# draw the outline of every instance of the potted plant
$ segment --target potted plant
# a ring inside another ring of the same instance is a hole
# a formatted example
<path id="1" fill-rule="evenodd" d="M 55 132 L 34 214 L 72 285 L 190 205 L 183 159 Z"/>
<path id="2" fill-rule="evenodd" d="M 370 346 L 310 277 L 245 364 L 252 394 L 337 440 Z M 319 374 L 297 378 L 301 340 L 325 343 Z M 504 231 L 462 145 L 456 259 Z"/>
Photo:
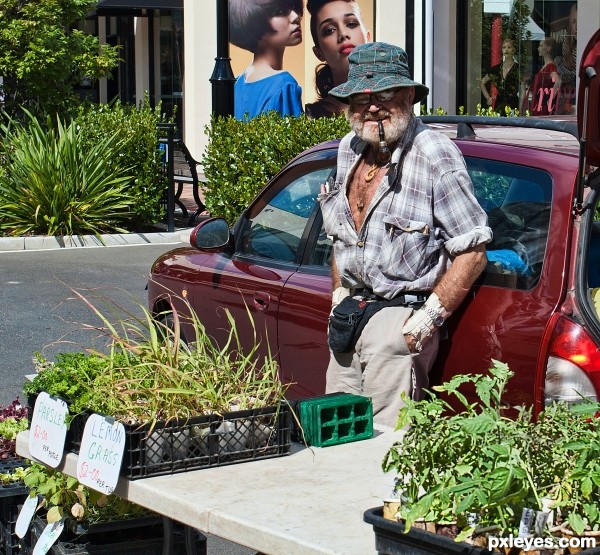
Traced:
<path id="1" fill-rule="evenodd" d="M 417 535 L 420 546 L 430 541 L 430 549 L 415 553 L 451 553 L 465 549 L 464 542 L 484 546 L 488 545 L 487 537 L 530 535 L 549 536 L 553 533 L 549 524 L 566 526 L 577 534 L 599 530 L 600 480 L 598 457 L 600 446 L 600 420 L 594 416 L 600 408 L 598 403 L 584 402 L 571 407 L 560 404 L 550 406 L 536 418 L 525 408 L 507 410 L 502 403 L 502 395 L 512 374 L 505 364 L 494 360 L 489 375 L 460 375 L 433 389 L 438 393 L 454 397 L 462 408 L 456 412 L 446 399 L 433 395 L 422 401 L 406 400 L 406 406 L 400 412 L 397 428 L 410 426 L 402 438 L 391 447 L 383 461 L 383 470 L 396 473 L 396 496 L 400 502 L 395 516 L 398 522 L 381 523 L 379 510 L 368 512 L 365 517 L 388 541 L 411 544 Z M 414 528 L 418 522 L 430 522 L 437 531 L 452 537 L 452 542 Z M 471 384 L 479 401 L 471 404 L 459 389 L 464 384 Z M 538 528 L 524 531 L 522 517 L 529 514 L 537 516 Z"/>
<path id="2" fill-rule="evenodd" d="M 51 363 L 38 355 L 35 360 L 39 374 L 24 389 L 31 397 L 42 391 L 61 397 L 67 401 L 72 419 L 67 439 L 76 453 L 88 414 L 94 412 L 110 416 L 122 422 L 126 428 L 127 438 L 122 474 L 130 478 L 184 471 L 190 469 L 288 454 L 290 443 L 289 407 L 282 403 L 286 389 L 279 379 L 277 362 L 270 354 L 262 361 L 257 361 L 256 348 L 243 354 L 232 315 L 227 313 L 230 328 L 228 343 L 220 349 L 207 335 L 194 310 L 185 330 L 193 330 L 193 341 L 185 343 L 176 309 L 160 322 L 144 310 L 144 318 L 114 325 L 86 300 L 105 325 L 101 330 L 109 336 L 111 344 L 110 352 L 64 353 Z"/>

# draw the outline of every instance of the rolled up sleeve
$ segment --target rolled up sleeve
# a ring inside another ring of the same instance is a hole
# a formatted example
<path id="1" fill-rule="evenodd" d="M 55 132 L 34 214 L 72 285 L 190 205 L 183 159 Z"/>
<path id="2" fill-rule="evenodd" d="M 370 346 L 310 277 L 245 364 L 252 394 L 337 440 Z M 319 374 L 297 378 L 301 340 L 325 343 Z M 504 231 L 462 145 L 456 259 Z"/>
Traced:
<path id="1" fill-rule="evenodd" d="M 451 256 L 455 256 L 469 249 L 481 244 L 488 244 L 492 239 L 492 231 L 487 222 L 487 215 L 474 196 L 472 183 L 466 170 L 457 170 L 443 174 L 435 190 L 434 206 L 434 213 L 444 239 L 444 246 Z"/>

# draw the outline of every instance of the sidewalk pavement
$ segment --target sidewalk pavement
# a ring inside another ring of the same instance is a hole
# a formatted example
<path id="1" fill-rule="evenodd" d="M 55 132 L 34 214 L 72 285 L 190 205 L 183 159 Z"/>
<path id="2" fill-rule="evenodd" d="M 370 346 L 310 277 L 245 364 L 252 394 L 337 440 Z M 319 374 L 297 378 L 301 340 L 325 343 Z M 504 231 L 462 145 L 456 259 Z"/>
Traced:
<path id="1" fill-rule="evenodd" d="M 99 237 L 94 235 L 50 236 L 0 237 L 0 253 L 37 250 L 48 250 L 83 247 L 89 248 L 96 247 L 105 247 L 126 246 L 150 244 L 167 244 L 188 243 L 192 227 L 177 228 L 173 233 L 159 229 L 167 227 L 159 224 L 156 232 L 113 234 L 104 234 Z M 180 198 L 191 214 L 195 209 L 195 203 L 190 188 L 185 187 Z M 184 219 L 187 226 L 187 218 Z"/>

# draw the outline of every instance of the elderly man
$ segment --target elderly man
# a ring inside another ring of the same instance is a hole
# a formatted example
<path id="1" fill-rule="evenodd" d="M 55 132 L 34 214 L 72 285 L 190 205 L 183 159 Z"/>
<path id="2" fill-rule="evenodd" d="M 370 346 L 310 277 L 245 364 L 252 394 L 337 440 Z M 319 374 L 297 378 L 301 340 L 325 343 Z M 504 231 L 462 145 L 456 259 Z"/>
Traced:
<path id="1" fill-rule="evenodd" d="M 348 81 L 332 89 L 329 94 L 349 104 L 348 118 L 353 130 L 340 142 L 335 182 L 324 187 L 319 198 L 327 234 L 333 238 L 333 305 L 329 336 L 332 353 L 327 373 L 327 392 L 341 391 L 366 395 L 372 398 L 375 422 L 395 427 L 403 392 L 415 399 L 419 398 L 438 351 L 440 326 L 458 307 L 486 264 L 485 244 L 493 237 L 485 213 L 477 202 L 461 153 L 447 137 L 430 129 L 413 115 L 413 106 L 428 94 L 428 88 L 410 79 L 406 53 L 400 48 L 380 41 L 357 46 L 349 56 Z M 344 319 L 353 300 L 362 309 L 370 303 L 377 307 L 351 345 L 341 352 L 333 336 L 332 323 L 339 311 Z"/>

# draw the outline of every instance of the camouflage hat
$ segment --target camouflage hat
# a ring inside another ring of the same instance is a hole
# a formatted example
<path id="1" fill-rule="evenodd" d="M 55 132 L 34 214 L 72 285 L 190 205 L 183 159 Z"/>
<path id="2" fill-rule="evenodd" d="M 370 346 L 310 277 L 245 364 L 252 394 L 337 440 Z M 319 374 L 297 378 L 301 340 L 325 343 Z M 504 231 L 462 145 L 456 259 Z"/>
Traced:
<path id="1" fill-rule="evenodd" d="M 373 42 L 360 45 L 354 48 L 349 56 L 349 71 L 348 80 L 329 91 L 329 94 L 349 104 L 349 96 L 360 93 L 377 93 L 391 88 L 406 87 L 415 87 L 415 94 L 413 103 L 421 102 L 429 92 L 428 87 L 412 80 L 410 76 L 406 52 L 402 48 L 382 42 Z"/>

